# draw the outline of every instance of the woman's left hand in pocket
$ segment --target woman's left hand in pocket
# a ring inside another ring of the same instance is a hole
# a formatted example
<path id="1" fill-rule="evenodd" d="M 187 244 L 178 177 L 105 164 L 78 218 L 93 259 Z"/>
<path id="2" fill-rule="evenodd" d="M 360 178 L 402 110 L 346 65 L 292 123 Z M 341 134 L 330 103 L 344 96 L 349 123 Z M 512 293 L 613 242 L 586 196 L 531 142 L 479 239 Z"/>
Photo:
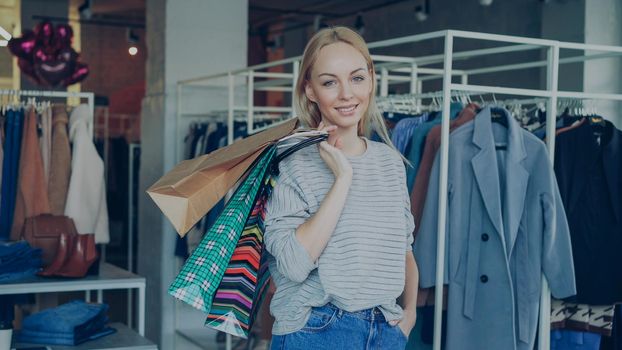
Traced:
<path id="1" fill-rule="evenodd" d="M 396 326 L 397 325 L 399 327 L 406 337 L 408 337 L 411 331 L 414 327 L 416 323 L 416 317 L 417 319 L 416 311 L 417 310 L 410 312 L 404 311 L 403 319 L 399 320 L 394 320 L 389 322 L 392 326 Z"/>

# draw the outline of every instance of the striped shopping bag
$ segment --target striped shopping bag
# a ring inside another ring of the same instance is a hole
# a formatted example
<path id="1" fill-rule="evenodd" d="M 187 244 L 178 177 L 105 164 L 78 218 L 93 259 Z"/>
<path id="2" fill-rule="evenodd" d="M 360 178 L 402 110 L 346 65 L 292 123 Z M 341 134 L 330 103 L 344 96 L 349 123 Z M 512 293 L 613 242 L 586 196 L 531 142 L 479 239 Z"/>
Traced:
<path id="1" fill-rule="evenodd" d="M 263 254 L 263 239 L 264 233 L 265 205 L 275 184 L 275 177 L 268 175 L 262 188 L 262 192 L 258 198 L 245 226 L 220 285 L 217 290 L 210 312 L 207 317 L 205 325 L 237 336 L 246 338 L 249 333 L 258 309 L 261 305 L 270 280 L 265 254 Z"/>
<path id="2" fill-rule="evenodd" d="M 276 145 L 271 145 L 261 154 L 250 168 L 248 175 L 240 185 L 214 224 L 207 232 L 199 245 L 188 259 L 170 286 L 168 293 L 180 300 L 206 313 L 210 312 L 213 299 L 220 284 L 245 226 L 248 218 L 265 183 L 266 177 L 276 154 Z"/>

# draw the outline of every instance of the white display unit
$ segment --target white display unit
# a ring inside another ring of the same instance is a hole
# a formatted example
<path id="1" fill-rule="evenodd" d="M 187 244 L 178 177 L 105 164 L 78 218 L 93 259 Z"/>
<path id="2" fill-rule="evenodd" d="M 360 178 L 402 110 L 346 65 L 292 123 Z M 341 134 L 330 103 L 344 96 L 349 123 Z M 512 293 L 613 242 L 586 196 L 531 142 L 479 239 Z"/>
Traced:
<path id="1" fill-rule="evenodd" d="M 0 283 L 0 295 L 7 295 L 33 293 L 68 292 L 75 291 L 86 291 L 86 300 L 90 301 L 90 291 L 97 291 L 97 303 L 103 302 L 103 290 L 128 289 L 126 290 L 138 289 L 138 333 L 144 337 L 145 321 L 145 290 L 146 282 L 145 278 L 108 263 L 101 263 L 98 276 L 87 276 L 83 278 L 72 279 L 64 278 L 51 278 L 35 276 L 10 283 Z"/>

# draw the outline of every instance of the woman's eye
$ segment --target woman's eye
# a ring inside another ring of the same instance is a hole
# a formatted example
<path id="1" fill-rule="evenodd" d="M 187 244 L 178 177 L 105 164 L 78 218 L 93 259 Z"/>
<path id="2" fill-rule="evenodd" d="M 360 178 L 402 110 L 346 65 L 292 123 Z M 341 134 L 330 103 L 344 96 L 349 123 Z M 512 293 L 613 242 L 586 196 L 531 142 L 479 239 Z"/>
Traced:
<path id="1" fill-rule="evenodd" d="M 333 80 L 328 80 L 330 81 L 323 82 L 322 85 L 326 87 L 331 86 L 335 84 L 335 81 Z"/>
<path id="2" fill-rule="evenodd" d="M 357 82 L 361 82 L 365 80 L 365 77 L 363 76 L 355 76 L 354 78 L 353 76 L 353 81 Z"/>

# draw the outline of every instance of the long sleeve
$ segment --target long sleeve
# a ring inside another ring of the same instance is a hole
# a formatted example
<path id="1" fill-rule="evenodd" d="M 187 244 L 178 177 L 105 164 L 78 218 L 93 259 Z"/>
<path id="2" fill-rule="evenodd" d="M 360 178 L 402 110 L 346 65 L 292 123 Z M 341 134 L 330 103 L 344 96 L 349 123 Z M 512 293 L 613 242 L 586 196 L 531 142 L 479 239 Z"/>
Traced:
<path id="1" fill-rule="evenodd" d="M 544 224 L 543 235 L 542 268 L 550 287 L 553 296 L 559 299 L 568 297 L 576 294 L 576 289 L 574 267 L 569 229 L 565 212 L 554 174 L 550 170 L 550 186 L 549 191 L 545 192 L 541 195 L 541 204 L 543 208 Z"/>
<path id="2" fill-rule="evenodd" d="M 439 183 L 440 165 L 440 152 L 435 158 L 430 177 L 429 186 L 420 227 L 417 234 L 414 246 L 414 254 L 419 268 L 420 278 L 420 287 L 425 288 L 436 286 L 436 259 L 438 228 Z M 450 200 L 451 185 L 448 183 L 448 194 L 446 222 L 446 232 L 449 232 L 449 226 Z M 448 284 L 448 258 L 449 254 L 445 254 L 445 261 L 444 284 Z M 448 247 L 449 237 L 446 237 L 445 243 L 445 251 L 448 252 Z"/>
<path id="3" fill-rule="evenodd" d="M 266 208 L 265 231 L 265 245 L 268 252 L 275 258 L 277 269 L 290 280 L 299 283 L 304 281 L 312 270 L 317 268 L 317 264 L 313 262 L 305 249 L 295 236 L 296 229 L 310 217 L 308 202 L 303 197 L 302 191 L 292 180 L 287 172 L 282 171 Z"/>
<path id="4" fill-rule="evenodd" d="M 414 218 L 411 212 L 411 208 L 410 197 L 407 186 L 406 181 L 406 170 L 404 166 L 400 163 L 402 165 L 402 169 L 400 171 L 401 176 L 400 181 L 403 185 L 403 191 L 402 189 L 404 207 L 404 211 L 406 226 L 406 231 L 407 241 L 406 250 L 411 251 L 414 240 L 415 222 Z"/>

